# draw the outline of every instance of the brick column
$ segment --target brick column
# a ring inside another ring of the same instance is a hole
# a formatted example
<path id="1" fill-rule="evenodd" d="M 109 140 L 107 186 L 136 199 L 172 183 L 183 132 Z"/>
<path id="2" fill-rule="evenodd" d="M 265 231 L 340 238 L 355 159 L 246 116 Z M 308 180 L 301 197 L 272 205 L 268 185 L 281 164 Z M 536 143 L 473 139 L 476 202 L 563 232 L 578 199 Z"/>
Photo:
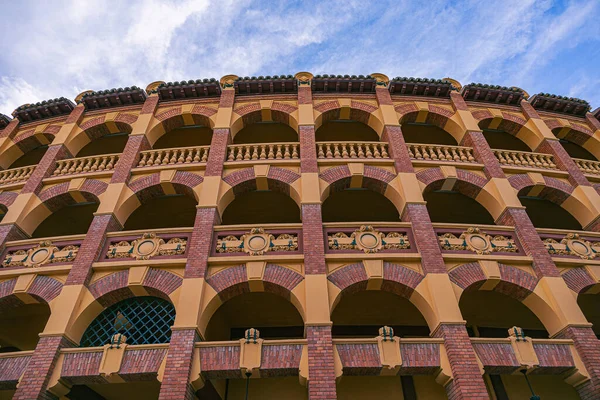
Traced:
<path id="1" fill-rule="evenodd" d="M 188 251 L 180 302 L 190 298 L 190 307 L 194 310 L 191 314 L 197 313 L 201 305 L 204 281 L 208 268 L 208 258 L 210 254 L 213 241 L 214 226 L 220 224 L 220 217 L 216 202 L 228 146 L 231 141 L 230 127 L 216 127 L 213 131 L 212 139 L 204 177 L 204 185 L 194 224 L 192 235 L 187 245 Z M 193 388 L 189 382 L 193 359 L 194 342 L 201 340 L 197 330 L 190 325 L 197 325 L 197 315 L 191 315 L 191 321 L 183 321 L 183 327 L 176 326 L 181 320 L 176 318 L 176 325 L 173 329 L 164 373 L 159 396 L 159 400 L 191 400 L 197 397 Z M 219 113 L 230 114 L 233 106 L 235 93 L 233 89 L 223 89 L 219 106 Z M 230 117 L 222 119 L 230 121 Z M 210 386 L 210 381 L 205 384 Z"/>
<path id="2" fill-rule="evenodd" d="M 0 139 L 7 138 L 11 139 L 15 136 L 18 131 L 19 123 L 20 122 L 17 118 L 13 118 L 9 123 L 1 132 L 0 130 Z"/>

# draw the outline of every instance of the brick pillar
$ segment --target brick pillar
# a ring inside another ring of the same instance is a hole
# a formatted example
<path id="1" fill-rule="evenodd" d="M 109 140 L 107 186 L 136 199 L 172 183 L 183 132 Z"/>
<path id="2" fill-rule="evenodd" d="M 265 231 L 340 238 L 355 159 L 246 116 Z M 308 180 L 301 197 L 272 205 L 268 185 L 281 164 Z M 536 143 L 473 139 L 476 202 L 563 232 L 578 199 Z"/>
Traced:
<path id="1" fill-rule="evenodd" d="M 4 138 L 8 138 L 10 139 L 14 138 L 14 137 L 18 131 L 19 123 L 20 122 L 17 118 L 13 118 L 9 123 L 1 132 L 0 130 L 0 139 Z"/>
<path id="2" fill-rule="evenodd" d="M 170 342 L 168 354 L 159 396 L 159 400 L 191 400 L 197 397 L 194 390 L 189 382 L 193 359 L 193 349 L 195 341 L 201 340 L 196 329 L 178 329 L 173 331 Z M 187 245 L 188 250 L 187 259 L 184 275 L 184 281 L 188 279 L 205 278 L 208 267 L 208 258 L 212 249 L 214 226 L 220 224 L 220 216 L 216 205 L 210 201 L 206 204 L 201 203 L 205 200 L 201 200 L 197 212 L 191 237 Z M 229 128 L 214 128 L 204 177 L 206 186 L 202 190 L 217 192 L 223 171 L 228 146 L 232 140 Z M 235 92 L 231 89 L 222 91 L 219 108 L 225 110 L 231 110 L 233 105 Z M 216 200 L 218 193 L 210 193 L 208 197 Z M 203 290 L 199 286 L 198 291 Z"/>
<path id="3" fill-rule="evenodd" d="M 309 370 L 308 395 L 308 399 L 337 399 L 336 390 L 333 345 L 331 331 L 331 326 L 306 326 L 306 334 L 308 346 L 308 366 Z"/>
<path id="4" fill-rule="evenodd" d="M 581 327 L 569 326 L 556 337 L 573 340 L 575 347 L 585 366 L 590 376 L 590 380 L 576 388 L 582 400 L 600 399 L 600 342 L 590 327 Z"/>

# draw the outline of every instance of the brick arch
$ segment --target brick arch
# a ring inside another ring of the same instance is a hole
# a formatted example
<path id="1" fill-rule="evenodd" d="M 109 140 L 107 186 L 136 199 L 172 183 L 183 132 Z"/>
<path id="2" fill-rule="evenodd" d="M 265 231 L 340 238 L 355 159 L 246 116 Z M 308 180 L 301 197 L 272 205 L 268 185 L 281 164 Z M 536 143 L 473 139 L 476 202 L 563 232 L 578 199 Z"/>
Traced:
<path id="1" fill-rule="evenodd" d="M 214 291 L 212 298 L 207 302 L 202 314 L 201 320 L 199 326 L 201 332 L 205 331 L 213 315 L 222 304 L 233 298 L 253 291 L 249 282 L 246 265 L 237 265 L 239 266 L 230 267 L 218 272 L 206 279 L 206 284 L 211 287 Z M 296 308 L 304 321 L 305 318 L 305 312 L 303 303 L 296 295 L 293 290 L 304 281 L 304 277 L 299 273 L 288 268 L 275 264 L 268 263 L 265 267 L 261 282 L 264 292 L 275 294 L 292 303 Z"/>
<path id="2" fill-rule="evenodd" d="M 39 133 L 34 129 L 28 130 L 16 136 L 10 144 L 0 156 L 0 165 L 4 168 L 8 168 L 23 155 L 41 146 L 51 144 L 55 136 L 60 129 L 60 125 L 49 125 Z"/>
<path id="3" fill-rule="evenodd" d="M 394 184 L 390 183 L 397 177 L 394 173 L 378 167 L 365 165 L 361 179 L 361 188 L 367 189 L 383 195 L 391 201 L 397 209 L 400 214 L 402 211 L 404 200 Z M 323 202 L 333 193 L 339 192 L 351 187 L 352 181 L 352 173 L 347 165 L 340 166 L 329 168 L 319 174 L 319 178 L 328 184 L 321 192 L 321 201 Z"/>
<path id="4" fill-rule="evenodd" d="M 233 110 L 233 116 L 231 124 L 231 128 L 232 140 L 236 134 L 244 128 L 255 123 L 269 121 L 278 122 L 288 126 L 298 132 L 297 106 L 291 104 L 274 101 L 266 110 L 270 111 L 271 120 L 264 120 L 263 108 L 259 102 L 254 102 L 241 105 Z"/>
<path id="5" fill-rule="evenodd" d="M 465 291 L 484 290 L 491 290 L 509 297 L 522 303 L 534 313 L 551 335 L 557 332 L 562 328 L 560 318 L 550 304 L 535 292 L 539 279 L 517 268 L 499 263 L 500 278 L 494 286 L 493 280 L 488 279 L 479 264 L 475 262 L 461 265 L 455 268 L 449 272 L 449 277 L 452 283 L 459 288 L 459 301 Z"/>
<path id="6" fill-rule="evenodd" d="M 71 334 L 75 340 L 79 340 L 87 328 L 99 314 L 107 308 L 123 300 L 135 297 L 146 296 L 151 296 L 160 298 L 168 301 L 175 305 L 176 311 L 178 306 L 175 295 L 175 291 L 182 285 L 183 279 L 177 275 L 167 271 L 155 268 L 150 268 L 143 279 L 141 287 L 137 286 L 134 289 L 129 283 L 129 270 L 123 270 L 110 274 L 99 279 L 89 285 L 88 289 L 93 298 L 88 301 L 80 310 L 74 321 Z"/>
<path id="7" fill-rule="evenodd" d="M 195 104 L 191 110 L 186 109 L 184 110 L 183 106 L 178 106 L 164 110 L 158 111 L 154 118 L 154 122 L 146 135 L 151 146 L 163 135 L 175 129 L 183 127 L 187 125 L 203 125 L 212 129 L 214 126 L 214 119 L 217 109 L 200 104 Z M 190 117 L 193 122 L 189 123 Z"/>
<path id="8" fill-rule="evenodd" d="M 3 207 L 7 209 L 11 205 L 12 205 L 15 200 L 18 196 L 18 194 L 14 192 L 3 192 L 1 193 L 0 194 L 0 208 Z"/>
<path id="9" fill-rule="evenodd" d="M 424 277 L 423 275 L 413 270 L 398 264 L 387 262 L 383 262 L 383 275 L 380 290 L 395 294 L 410 301 L 421 313 L 427 322 L 430 329 L 434 330 L 438 322 L 432 306 L 427 299 L 415 290 Z M 336 270 L 328 275 L 328 281 L 336 287 L 340 291 L 331 302 L 330 307 L 331 313 L 343 297 L 355 293 L 367 290 L 368 280 L 368 275 L 364 263 L 360 262 L 354 264 L 350 264 Z"/>
<path id="10" fill-rule="evenodd" d="M 132 132 L 132 124 L 137 120 L 137 116 L 127 113 L 121 112 L 113 117 L 106 114 L 97 116 L 79 124 L 80 130 L 74 135 L 65 141 L 65 145 L 69 150 L 71 154 L 75 155 L 88 143 L 111 133 L 124 132 L 128 134 Z M 87 137 L 90 141 L 82 140 L 82 137 Z"/>
<path id="11" fill-rule="evenodd" d="M 473 117 L 478 121 L 479 128 L 484 129 L 489 129 L 490 125 L 494 126 L 494 129 L 503 131 L 518 138 L 529 147 L 532 151 L 536 149 L 538 145 L 544 138 L 526 126 L 527 122 L 525 119 L 513 114 L 505 112 L 501 112 L 501 116 L 496 116 L 496 118 L 487 110 L 479 110 L 472 113 Z M 500 122 L 496 122 L 499 117 Z"/>
<path id="12" fill-rule="evenodd" d="M 464 133 L 464 130 L 454 119 L 455 112 L 433 104 L 428 104 L 427 113 L 424 123 L 430 124 L 439 127 L 454 137 L 457 142 L 460 144 Z M 395 108 L 400 125 L 407 123 L 411 123 L 416 122 L 419 115 L 423 110 L 419 110 L 417 106 L 413 103 L 405 104 L 396 105 Z"/>
<path id="13" fill-rule="evenodd" d="M 596 280 L 589 274 L 585 268 L 579 267 L 574 267 L 568 269 L 562 276 L 565 282 L 569 288 L 578 295 L 586 292 L 590 289 L 598 284 Z"/>
<path id="14" fill-rule="evenodd" d="M 600 160 L 600 152 L 599 148 L 600 144 L 600 140 L 594 136 L 594 131 L 587 126 L 582 124 L 570 123 L 556 119 L 547 119 L 543 120 L 553 133 L 555 136 L 573 143 L 587 150 L 598 160 Z"/>
<path id="15" fill-rule="evenodd" d="M 62 289 L 63 285 L 61 282 L 48 276 L 37 275 L 26 291 L 33 299 L 39 303 L 48 304 L 59 295 Z M 0 315 L 3 310 L 7 310 L 21 306 L 30 303 L 26 303 L 13 294 L 14 289 L 18 278 L 13 278 L 0 283 Z"/>
<path id="16" fill-rule="evenodd" d="M 351 100 L 349 107 L 349 115 L 347 119 L 357 121 L 370 127 L 381 137 L 384 125 L 382 120 L 376 113 L 378 107 L 374 105 L 356 100 Z M 341 119 L 343 107 L 337 99 L 320 103 L 314 106 L 314 110 L 318 113 L 315 119 L 315 130 L 328 121 Z"/>
<path id="17" fill-rule="evenodd" d="M 300 194 L 297 187 L 301 176 L 297 173 L 287 169 L 276 167 L 270 167 L 267 174 L 266 179 L 263 177 L 257 177 L 253 168 L 246 168 L 235 172 L 224 177 L 223 182 L 229 186 L 222 195 L 218 198 L 218 209 L 221 216 L 229 204 L 238 196 L 245 193 L 257 190 L 259 184 L 262 185 L 266 182 L 259 183 L 257 179 L 265 179 L 269 190 L 285 194 L 293 199 L 300 208 L 301 202 Z"/>

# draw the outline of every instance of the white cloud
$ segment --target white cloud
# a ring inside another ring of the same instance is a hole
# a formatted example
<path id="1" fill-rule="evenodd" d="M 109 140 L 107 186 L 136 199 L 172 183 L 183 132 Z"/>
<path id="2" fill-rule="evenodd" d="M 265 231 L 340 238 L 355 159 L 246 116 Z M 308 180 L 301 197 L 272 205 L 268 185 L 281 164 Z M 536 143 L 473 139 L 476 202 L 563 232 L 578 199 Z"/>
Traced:
<path id="1" fill-rule="evenodd" d="M 0 77 L 0 112 L 10 116 L 10 113 L 18 107 L 24 104 L 33 103 L 47 99 L 46 94 L 33 86 L 24 80 L 20 78 Z"/>

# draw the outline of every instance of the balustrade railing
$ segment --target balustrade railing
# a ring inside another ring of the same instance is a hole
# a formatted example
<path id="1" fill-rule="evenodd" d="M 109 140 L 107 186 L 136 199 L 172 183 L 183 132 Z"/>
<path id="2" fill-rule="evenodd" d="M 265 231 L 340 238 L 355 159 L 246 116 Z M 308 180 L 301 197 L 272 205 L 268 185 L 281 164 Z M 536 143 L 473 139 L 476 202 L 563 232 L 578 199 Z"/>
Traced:
<path id="1" fill-rule="evenodd" d="M 143 167 L 180 164 L 202 163 L 207 162 L 210 146 L 198 146 L 196 147 L 175 148 L 150 150 L 141 152 L 141 156 L 137 167 Z"/>
<path id="2" fill-rule="evenodd" d="M 0 171 L 0 185 L 17 182 L 24 181 L 28 179 L 35 168 L 35 165 L 16 168 Z"/>
<path id="3" fill-rule="evenodd" d="M 53 176 L 57 176 L 75 174 L 81 173 L 113 170 L 121 154 L 107 154 L 105 155 L 101 155 L 85 157 L 66 159 L 58 161 L 56 169 L 54 171 Z"/>
<path id="4" fill-rule="evenodd" d="M 387 143 L 375 142 L 317 142 L 317 155 L 319 159 L 385 159 L 389 158 Z"/>
<path id="5" fill-rule="evenodd" d="M 539 153 L 505 150 L 501 150 L 493 149 L 494 154 L 502 165 L 534 168 L 557 169 L 552 155 Z"/>
<path id="6" fill-rule="evenodd" d="M 468 147 L 445 145 L 419 144 L 411 144 L 407 144 L 409 154 L 411 159 L 431 161 L 440 161 L 463 162 L 467 163 L 476 162 L 476 161 L 473 155 L 473 149 Z"/>
<path id="7" fill-rule="evenodd" d="M 584 173 L 600 175 L 600 162 L 596 161 L 587 160 L 581 159 L 573 159 L 577 165 Z"/>
<path id="8" fill-rule="evenodd" d="M 254 144 L 232 145 L 228 146 L 228 154 L 227 161 L 241 161 L 264 160 L 295 160 L 299 159 L 299 143 L 270 143 L 268 144 Z"/>

